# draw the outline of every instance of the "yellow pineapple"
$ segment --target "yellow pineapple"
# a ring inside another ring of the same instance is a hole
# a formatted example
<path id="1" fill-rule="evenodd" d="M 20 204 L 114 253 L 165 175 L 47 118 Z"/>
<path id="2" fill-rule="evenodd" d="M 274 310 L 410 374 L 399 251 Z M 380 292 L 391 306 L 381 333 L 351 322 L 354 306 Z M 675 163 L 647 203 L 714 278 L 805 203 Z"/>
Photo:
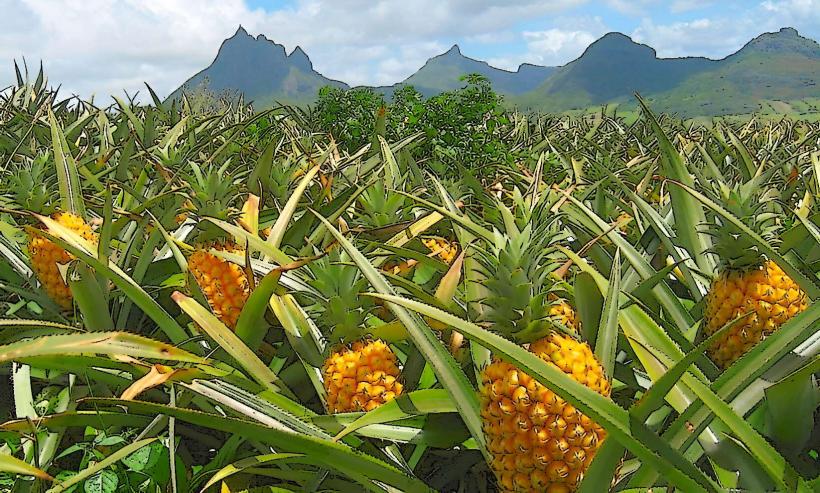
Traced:
<path id="1" fill-rule="evenodd" d="M 229 328 L 235 328 L 241 312 L 250 294 L 250 285 L 245 271 L 238 265 L 215 255 L 212 250 L 228 252 L 244 255 L 244 251 L 232 243 L 225 243 L 218 242 L 197 247 L 188 260 L 188 266 L 196 281 L 205 296 L 215 315 Z"/>
<path id="2" fill-rule="evenodd" d="M 375 307 L 372 298 L 359 295 L 369 285 L 357 267 L 351 263 L 346 253 L 339 249 L 333 249 L 324 257 L 311 262 L 307 267 L 307 283 L 316 291 L 316 296 L 307 307 L 322 334 L 327 338 L 329 350 L 322 367 L 323 384 L 327 394 L 327 408 L 330 413 L 361 411 L 369 411 L 393 399 L 403 392 L 397 358 L 387 343 L 381 340 L 371 340 L 365 328 L 367 316 Z"/>
<path id="3" fill-rule="evenodd" d="M 226 326 L 234 329 L 250 292 L 249 270 L 217 255 L 213 251 L 237 254 L 245 258 L 245 251 L 237 245 L 232 238 L 227 238 L 223 230 L 204 218 L 209 217 L 227 220 L 237 217 L 239 212 L 235 205 L 237 197 L 236 185 L 224 166 L 220 168 L 209 168 L 204 171 L 196 164 L 192 164 L 188 182 L 194 193 L 186 203 L 186 209 L 193 209 L 197 217 L 197 225 L 195 231 L 196 246 L 188 261 L 189 270 L 202 291 L 215 314 Z"/>
<path id="4" fill-rule="evenodd" d="M 510 363 L 494 357 L 491 364 L 482 370 L 479 392 L 484 432 L 492 458 L 490 465 L 501 492 L 574 492 L 606 435 L 605 430 L 550 390 Z M 528 226 L 521 234 L 507 239 L 504 247 L 487 255 L 485 262 L 488 278 L 485 284 L 490 293 L 485 301 L 488 308 L 486 318 L 496 332 L 528 346 L 529 350 L 566 373 L 580 383 L 607 397 L 610 392 L 610 384 L 588 344 L 574 338 L 579 326 L 575 311 L 566 299 L 559 297 L 556 293 L 546 252 L 549 240 L 541 234 L 533 234 Z M 572 333 L 567 335 L 557 330 L 555 325 L 561 325 Z"/>
<path id="5" fill-rule="evenodd" d="M 733 224 L 728 221 L 711 226 L 716 239 L 714 249 L 721 261 L 719 275 L 712 281 L 706 301 L 703 327 L 706 335 L 711 335 L 736 318 L 746 316 L 723 334 L 707 348 L 709 355 L 719 367 L 726 368 L 767 336 L 775 331 L 790 318 L 806 309 L 808 305 L 807 297 L 797 284 L 774 262 L 765 258 L 754 243 Z M 724 191 L 723 198 L 728 210 L 749 227 L 768 239 L 772 244 L 776 239 L 774 233 L 777 228 L 771 213 L 759 213 L 759 209 L 766 206 L 767 202 L 759 198 L 752 187 L 738 187 Z"/>
<path id="6" fill-rule="evenodd" d="M 333 413 L 360 411 L 369 411 L 393 399 L 402 393 L 403 387 L 398 380 L 400 373 L 396 356 L 387 344 L 381 340 L 370 341 L 359 340 L 350 345 L 343 345 L 326 359 L 323 366 L 324 387 L 328 395 L 327 406 L 328 410 Z"/>
<path id="7" fill-rule="evenodd" d="M 76 257 L 45 237 L 35 228 L 28 228 L 28 249 L 34 271 L 43 288 L 51 299 L 59 306 L 64 309 L 71 308 L 73 298 L 69 287 L 61 274 L 59 266 L 67 264 Z M 98 243 L 97 236 L 86 222 L 79 216 L 66 212 L 57 212 L 51 217 L 63 226 L 68 228 L 80 235 L 86 240 L 94 244 Z"/>
<path id="8" fill-rule="evenodd" d="M 548 314 L 551 319 L 563 325 L 572 331 L 577 333 L 580 324 L 576 313 L 573 307 L 564 299 L 553 296 L 554 302 L 549 306 Z"/>
<path id="9" fill-rule="evenodd" d="M 443 262 L 449 265 L 454 261 L 458 253 L 458 249 L 457 245 L 441 238 L 428 238 L 423 240 L 423 244 L 436 256 Z"/>
<path id="10" fill-rule="evenodd" d="M 502 492 L 544 492 L 553 493 L 574 491 L 606 436 L 605 430 L 554 393 L 511 364 L 497 359 L 482 371 L 480 398 L 483 427 L 493 459 L 491 465 Z M 610 385 L 600 365 L 588 345 L 568 336 L 554 333 L 530 344 L 529 350 L 586 386 L 605 396 L 610 394 Z"/>
<path id="11" fill-rule="evenodd" d="M 711 335 L 734 319 L 748 313 L 746 317 L 718 338 L 708 349 L 710 356 L 722 368 L 728 367 L 737 359 L 751 349 L 765 337 L 771 334 L 790 318 L 806 309 L 808 305 L 807 297 L 799 287 L 778 265 L 771 261 L 766 261 L 762 264 L 743 270 L 726 269 L 712 283 L 706 300 L 705 319 L 704 327 L 707 335 Z"/>

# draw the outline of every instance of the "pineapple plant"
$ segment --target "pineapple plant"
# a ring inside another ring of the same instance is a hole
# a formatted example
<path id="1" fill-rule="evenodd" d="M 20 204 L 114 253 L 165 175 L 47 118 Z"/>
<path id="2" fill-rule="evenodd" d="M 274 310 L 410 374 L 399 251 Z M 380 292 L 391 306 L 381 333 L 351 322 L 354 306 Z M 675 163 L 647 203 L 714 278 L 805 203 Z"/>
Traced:
<path id="1" fill-rule="evenodd" d="M 323 383 L 327 396 L 327 410 L 332 413 L 360 411 L 369 411 L 393 399 L 403 392 L 398 361 L 395 354 L 386 342 L 369 337 L 366 325 L 369 313 L 374 307 L 373 301 L 359 295 L 367 287 L 367 282 L 345 253 L 337 249 L 308 265 L 308 284 L 316 290 L 317 295 L 309 309 L 320 330 L 327 340 L 327 353 L 322 368 Z"/>
<path id="2" fill-rule="evenodd" d="M 479 390 L 484 432 L 492 458 L 491 466 L 502 492 L 548 492 L 553 493 L 574 491 L 606 436 L 605 430 L 554 393 L 508 362 L 496 358 L 482 370 Z M 556 294 L 547 257 L 548 237 L 544 231 L 533 232 L 529 224 L 516 236 L 506 238 L 505 244 L 494 253 L 486 256 L 488 296 L 485 302 L 488 308 L 486 318 L 494 331 L 528 347 L 531 352 L 568 374 L 577 381 L 607 397 L 610 392 L 610 384 L 600 364 L 587 343 L 578 340 L 578 324 L 575 312 L 567 301 Z"/>
<path id="3" fill-rule="evenodd" d="M 48 190 L 49 178 L 46 172 L 46 164 L 44 159 L 36 159 L 29 165 L 20 167 L 17 173 L 10 179 L 14 203 L 28 211 L 51 216 L 58 223 L 80 235 L 91 244 L 97 244 L 97 236 L 89 224 L 80 216 L 70 211 L 58 211 Z M 43 289 L 52 301 L 64 310 L 71 309 L 73 300 L 72 293 L 60 268 L 73 260 L 74 256 L 41 234 L 39 228 L 30 224 L 26 228 L 28 240 L 27 246 L 32 268 Z"/>
<path id="4" fill-rule="evenodd" d="M 719 337 L 708 349 L 710 356 L 719 367 L 726 368 L 767 336 L 771 334 L 790 318 L 808 307 L 807 297 L 797 284 L 771 259 L 767 259 L 754 242 L 735 225 L 727 221 L 717 221 L 711 225 L 711 231 L 715 239 L 713 249 L 721 261 L 717 277 L 712 281 L 706 300 L 704 319 L 704 331 L 707 336 L 713 334 L 725 325 L 738 317 L 744 318 Z M 751 229 L 759 233 L 770 242 L 774 242 L 777 225 L 772 214 L 763 210 L 765 203 L 750 182 L 745 186 L 737 186 L 730 190 L 724 186 L 722 193 L 727 210 Z"/>
<path id="5" fill-rule="evenodd" d="M 223 230 L 211 222 L 201 219 L 205 217 L 212 217 L 224 220 L 228 220 L 236 216 L 238 211 L 232 205 L 236 197 L 236 190 L 232 178 L 226 175 L 226 166 L 219 168 L 212 167 L 203 171 L 198 165 L 191 164 L 192 172 L 189 183 L 194 193 L 190 199 L 193 204 L 198 218 L 195 234 L 194 252 L 188 257 L 188 268 L 203 293 L 216 316 L 229 328 L 235 328 L 241 312 L 250 294 L 250 284 L 247 271 L 242 267 L 219 256 L 215 252 L 235 253 L 244 257 L 244 250 L 231 238 L 227 238 Z"/>

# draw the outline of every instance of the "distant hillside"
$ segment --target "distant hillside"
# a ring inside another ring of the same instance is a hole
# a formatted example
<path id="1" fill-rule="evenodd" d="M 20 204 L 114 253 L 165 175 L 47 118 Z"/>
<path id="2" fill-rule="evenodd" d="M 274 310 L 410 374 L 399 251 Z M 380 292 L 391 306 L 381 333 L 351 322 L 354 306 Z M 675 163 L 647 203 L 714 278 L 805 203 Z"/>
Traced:
<path id="1" fill-rule="evenodd" d="M 790 102 L 820 96 L 820 46 L 815 41 L 801 36 L 793 28 L 785 28 L 775 33 L 766 33 L 752 40 L 737 52 L 721 60 L 701 58 L 658 59 L 653 48 L 636 43 L 625 35 L 609 33 L 591 45 L 579 58 L 559 69 L 539 87 L 512 100 L 520 106 L 547 111 L 564 111 L 615 103 L 632 109 L 635 105 L 633 93 L 640 92 L 657 111 L 674 112 L 684 116 L 711 116 L 754 112 L 767 102 L 774 101 Z"/>
<path id="2" fill-rule="evenodd" d="M 560 68 L 541 85 L 515 101 L 522 105 L 548 111 L 562 111 L 600 105 L 608 103 L 631 100 L 634 93 L 650 94 L 673 89 L 691 76 L 711 69 L 716 62 L 702 58 L 658 59 L 654 48 L 636 43 L 631 38 L 619 33 L 609 33 L 590 45 L 579 58 Z"/>
<path id="3" fill-rule="evenodd" d="M 241 26 L 234 35 L 223 42 L 213 63 L 189 79 L 167 98 L 171 100 L 179 97 L 183 91 L 189 91 L 203 84 L 210 90 L 218 94 L 224 91 L 243 93 L 247 102 L 253 102 L 256 108 L 272 107 L 277 102 L 300 105 L 312 103 L 321 87 L 328 85 L 348 88 L 344 83 L 330 79 L 315 71 L 309 58 L 301 48 L 297 47 L 288 55 L 283 46 L 269 40 L 263 35 L 254 38 Z"/>
<path id="4" fill-rule="evenodd" d="M 458 45 L 454 45 L 451 49 L 444 53 L 430 59 L 415 73 L 403 81 L 392 86 L 379 87 L 375 89 L 389 96 L 399 87 L 411 85 L 425 96 L 430 96 L 462 87 L 463 83 L 460 79 L 463 75 L 476 73 L 484 76 L 490 81 L 497 92 L 507 95 L 516 95 L 532 90 L 548 78 L 550 74 L 554 72 L 557 68 L 526 64 L 522 64 L 515 73 L 490 66 L 487 62 L 477 60 L 467 57 L 462 54 Z"/>
<path id="5" fill-rule="evenodd" d="M 631 110 L 635 108 L 634 92 L 640 92 L 658 111 L 675 112 L 688 117 L 750 113 L 761 108 L 817 108 L 812 101 L 820 95 L 820 45 L 791 28 L 783 28 L 778 32 L 761 34 L 735 53 L 719 61 L 700 57 L 676 58 L 658 58 L 654 49 L 619 33 L 609 33 L 591 44 L 579 58 L 561 67 L 547 67 L 523 64 L 513 73 L 463 55 L 458 45 L 426 62 L 416 73 L 395 85 L 372 88 L 390 97 L 399 86 L 412 85 L 427 97 L 464 86 L 461 76 L 476 72 L 488 78 L 496 91 L 505 96 L 508 103 L 526 109 L 555 112 L 583 110 L 609 104 Z M 320 86 L 349 87 L 342 82 L 332 80 L 315 71 L 308 56 L 298 47 L 288 56 L 284 47 L 260 35 L 255 38 L 240 27 L 234 36 L 224 41 L 213 63 L 187 81 L 168 98 L 173 98 L 207 81 L 208 88 L 216 93 L 224 90 L 240 92 L 259 109 L 272 106 L 276 101 L 302 105 L 313 102 Z"/>
<path id="6" fill-rule="evenodd" d="M 659 110 L 677 112 L 688 115 L 715 115 L 749 113 L 758 110 L 764 101 L 790 102 L 820 97 L 820 46 L 816 41 L 800 36 L 795 29 L 785 28 L 776 33 L 766 33 L 752 40 L 736 53 L 716 63 L 713 70 L 696 74 L 670 90 L 652 95 L 650 99 Z"/>

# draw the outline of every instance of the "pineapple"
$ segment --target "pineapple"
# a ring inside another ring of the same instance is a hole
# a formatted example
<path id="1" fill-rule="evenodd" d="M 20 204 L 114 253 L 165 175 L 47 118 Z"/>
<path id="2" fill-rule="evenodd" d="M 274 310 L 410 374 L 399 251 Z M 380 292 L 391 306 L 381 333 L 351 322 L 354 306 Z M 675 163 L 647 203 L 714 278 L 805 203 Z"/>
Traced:
<path id="1" fill-rule="evenodd" d="M 73 298 L 69 287 L 61 274 L 59 266 L 69 263 L 75 257 L 68 252 L 39 233 L 36 228 L 29 228 L 28 250 L 32 263 L 32 267 L 43 288 L 51 299 L 59 306 L 66 310 L 71 308 Z M 57 222 L 82 236 L 86 240 L 93 244 L 97 243 L 97 236 L 86 222 L 79 216 L 66 212 L 57 212 L 52 216 Z"/>
<path id="2" fill-rule="evenodd" d="M 423 244 L 436 256 L 443 262 L 449 265 L 454 261 L 457 255 L 458 251 L 457 245 L 441 238 L 429 238 L 423 240 Z"/>
<path id="3" fill-rule="evenodd" d="M 365 326 L 368 314 L 374 307 L 372 299 L 358 295 L 368 286 L 366 281 L 344 252 L 334 249 L 326 256 L 309 264 L 308 284 L 314 288 L 318 296 L 308 308 L 322 333 L 327 337 L 329 350 L 322 367 L 323 384 L 327 394 L 327 410 L 332 413 L 360 411 L 369 411 L 393 399 L 402 393 L 403 387 L 400 381 L 400 370 L 396 356 L 386 342 L 369 338 Z"/>
<path id="4" fill-rule="evenodd" d="M 248 278 L 244 270 L 238 265 L 212 254 L 212 250 L 222 251 L 244 255 L 243 251 L 234 242 L 217 242 L 209 243 L 207 249 L 202 245 L 189 257 L 188 266 L 196 281 L 217 317 L 229 328 L 235 328 L 242 310 L 250 294 L 250 288 Z"/>
<path id="5" fill-rule="evenodd" d="M 14 203 L 28 211 L 50 215 L 54 220 L 77 233 L 92 244 L 97 244 L 97 236 L 83 218 L 70 212 L 57 212 L 49 191 L 51 182 L 45 158 L 37 158 L 29 165 L 20 167 L 10 180 Z M 48 296 L 61 308 L 67 310 L 71 308 L 73 299 L 70 289 L 60 271 L 60 266 L 69 263 L 75 257 L 42 235 L 37 227 L 27 226 L 28 250 L 33 271 Z"/>
<path id="6" fill-rule="evenodd" d="M 575 490 L 606 436 L 605 430 L 554 393 L 508 362 L 494 358 L 491 364 L 482 370 L 479 390 L 484 432 L 492 458 L 491 466 L 502 492 L 570 492 Z M 503 248 L 487 257 L 488 288 L 490 293 L 486 300 L 487 319 L 498 333 L 527 345 L 529 350 L 581 383 L 605 396 L 610 394 L 610 383 L 588 344 L 575 338 L 578 324 L 575 312 L 566 300 L 549 291 L 549 269 L 545 261 L 546 239 L 532 235 L 528 225 L 518 237 L 508 238 Z M 566 328 L 565 333 L 556 328 Z"/>
<path id="7" fill-rule="evenodd" d="M 731 321 L 748 313 L 748 315 L 722 335 L 708 348 L 709 355 L 719 367 L 726 368 L 790 318 L 806 309 L 808 305 L 807 297 L 797 284 L 775 263 L 764 256 L 750 239 L 729 222 L 712 225 L 713 233 L 716 239 L 714 249 L 721 261 L 719 273 L 711 284 L 706 300 L 704 320 L 704 329 L 707 336 L 713 334 Z M 766 204 L 747 188 L 737 187 L 723 193 L 728 210 L 752 229 L 773 241 L 776 227 L 773 223 L 771 214 L 759 212 L 754 204 Z"/>
<path id="8" fill-rule="evenodd" d="M 225 220 L 236 216 L 238 211 L 232 204 L 237 195 L 232 177 L 226 175 L 226 167 L 203 170 L 193 163 L 189 184 L 194 192 L 191 201 L 198 217 L 194 253 L 190 255 L 188 263 L 189 270 L 202 291 L 215 315 L 229 328 L 234 329 L 244 306 L 250 294 L 250 283 L 247 271 L 240 266 L 216 255 L 213 251 L 219 251 L 237 254 L 244 257 L 244 250 L 234 242 L 232 238 L 225 238 L 225 232 L 209 221 L 202 220 L 202 217 L 213 217 Z"/>
<path id="9" fill-rule="evenodd" d="M 349 345 L 343 345 L 325 360 L 322 371 L 325 389 L 328 397 L 327 404 L 328 410 L 333 413 L 360 411 L 370 411 L 383 404 L 390 401 L 402 393 L 402 385 L 398 380 L 400 374 L 396 356 L 387 344 L 381 340 L 370 340 L 360 339 Z"/>

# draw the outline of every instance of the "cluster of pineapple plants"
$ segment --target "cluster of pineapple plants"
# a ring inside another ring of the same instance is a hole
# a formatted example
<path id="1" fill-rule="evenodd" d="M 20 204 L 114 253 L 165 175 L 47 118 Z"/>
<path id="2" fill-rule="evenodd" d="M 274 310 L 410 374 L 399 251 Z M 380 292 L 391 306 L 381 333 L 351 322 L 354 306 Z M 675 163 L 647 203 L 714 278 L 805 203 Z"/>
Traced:
<path id="1" fill-rule="evenodd" d="M 820 487 L 819 362 L 820 294 L 820 126 L 791 120 L 695 125 L 645 110 L 636 122 L 605 114 L 583 117 L 524 115 L 487 106 L 477 140 L 492 134 L 504 152 L 482 154 L 487 139 L 444 148 L 448 136 L 388 129 L 384 121 L 399 122 L 406 100 L 373 111 L 372 135 L 355 144 L 327 116 L 286 107 L 257 114 L 240 102 L 225 102 L 207 111 L 187 100 L 147 104 L 118 100 L 111 109 L 57 97 L 40 74 L 33 82 L 18 72 L 18 83 L 0 97 L 0 244 L 0 402 L 0 488 L 10 491 L 302 491 L 587 492 L 614 491 L 815 491 Z"/>

